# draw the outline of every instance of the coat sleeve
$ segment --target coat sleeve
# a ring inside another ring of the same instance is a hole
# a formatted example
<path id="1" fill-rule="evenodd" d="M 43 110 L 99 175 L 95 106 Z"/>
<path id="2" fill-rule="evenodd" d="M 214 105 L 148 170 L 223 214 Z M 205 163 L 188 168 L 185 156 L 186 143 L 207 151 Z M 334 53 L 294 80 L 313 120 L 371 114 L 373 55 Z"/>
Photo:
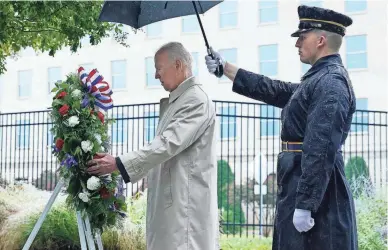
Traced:
<path id="1" fill-rule="evenodd" d="M 351 105 L 351 99 L 346 80 L 341 75 L 326 75 L 321 78 L 313 90 L 311 90 L 311 102 L 308 111 L 306 131 L 303 143 L 301 164 L 302 172 L 301 178 L 298 184 L 296 199 L 296 208 L 301 209 L 309 210 L 313 212 L 317 211 L 324 196 L 334 168 L 334 164 L 337 153 L 340 149 L 346 123 Z"/>
<path id="2" fill-rule="evenodd" d="M 155 136 L 151 142 L 141 149 L 118 157 L 124 167 L 119 168 L 125 182 L 132 181 L 130 182 L 135 183 L 147 175 L 147 174 L 151 169 L 175 156 L 184 150 L 200 137 L 215 120 L 214 110 L 211 107 L 211 102 L 200 97 L 196 97 L 193 95 L 192 97 L 183 97 L 186 98 L 184 102 L 173 116 L 171 121 L 163 132 L 159 135 Z"/>
<path id="3" fill-rule="evenodd" d="M 279 108 L 284 108 L 293 93 L 300 84 L 284 82 L 279 80 L 273 80 L 270 78 L 263 75 L 253 73 L 240 68 L 238 71 L 234 80 L 232 89 L 234 92 L 253 99 L 275 106 Z"/>

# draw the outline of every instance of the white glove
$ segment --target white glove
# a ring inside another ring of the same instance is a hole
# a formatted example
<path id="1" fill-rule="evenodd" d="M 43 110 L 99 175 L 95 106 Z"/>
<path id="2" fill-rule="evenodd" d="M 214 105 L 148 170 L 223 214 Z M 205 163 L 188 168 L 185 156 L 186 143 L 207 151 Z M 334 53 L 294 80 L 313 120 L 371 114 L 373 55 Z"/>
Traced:
<path id="1" fill-rule="evenodd" d="M 314 225 L 315 224 L 314 220 L 311 216 L 311 211 L 307 210 L 297 209 L 295 209 L 293 217 L 293 223 L 298 232 L 306 232 L 310 230 Z"/>
<path id="2" fill-rule="evenodd" d="M 210 50 L 214 57 L 214 60 L 211 56 L 207 55 L 205 56 L 205 60 L 208 70 L 210 73 L 214 73 L 215 72 L 217 68 L 220 64 L 225 68 L 226 61 L 222 58 L 220 54 L 212 49 L 212 47 L 210 47 Z"/>

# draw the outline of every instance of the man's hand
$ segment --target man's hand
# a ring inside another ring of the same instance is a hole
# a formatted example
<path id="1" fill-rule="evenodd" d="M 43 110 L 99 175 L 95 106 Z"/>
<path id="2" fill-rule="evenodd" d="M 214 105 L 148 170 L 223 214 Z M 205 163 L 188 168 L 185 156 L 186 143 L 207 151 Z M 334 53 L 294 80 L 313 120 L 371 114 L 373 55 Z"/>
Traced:
<path id="1" fill-rule="evenodd" d="M 103 175 L 111 173 L 118 170 L 115 159 L 114 157 L 108 154 L 104 153 L 97 153 L 95 158 L 92 160 L 88 162 L 88 167 L 87 172 L 92 175 Z"/>
<path id="2" fill-rule="evenodd" d="M 214 56 L 215 57 L 214 60 L 211 56 L 207 55 L 205 56 L 205 60 L 208 70 L 210 73 L 214 73 L 219 65 L 221 64 L 223 67 L 224 69 L 225 67 L 226 61 L 224 60 L 218 52 L 216 52 L 210 47 L 211 52 Z"/>
<path id="3" fill-rule="evenodd" d="M 313 218 L 311 218 L 311 211 L 299 209 L 295 209 L 293 219 L 293 223 L 298 232 L 306 232 L 310 230 L 313 227 L 315 223 Z"/>

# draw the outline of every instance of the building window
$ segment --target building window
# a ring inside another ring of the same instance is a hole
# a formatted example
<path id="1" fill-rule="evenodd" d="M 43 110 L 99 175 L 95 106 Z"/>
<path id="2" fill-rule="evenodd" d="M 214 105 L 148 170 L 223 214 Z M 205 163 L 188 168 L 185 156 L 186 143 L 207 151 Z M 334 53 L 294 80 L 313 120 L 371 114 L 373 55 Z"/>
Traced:
<path id="1" fill-rule="evenodd" d="M 272 0 L 270 1 L 260 1 L 259 4 L 259 23 L 266 23 L 277 22 L 278 18 L 278 5 L 277 0 Z"/>
<path id="2" fill-rule="evenodd" d="M 198 52 L 193 52 L 191 53 L 192 59 L 192 70 L 193 76 L 196 76 L 197 78 L 198 74 Z"/>
<path id="3" fill-rule="evenodd" d="M 89 74 L 91 70 L 92 71 L 94 68 L 94 64 L 92 63 L 84 63 L 86 64 L 82 64 L 79 66 L 83 67 L 86 72 L 86 74 Z"/>
<path id="4" fill-rule="evenodd" d="M 362 69 L 367 68 L 367 46 L 366 35 L 356 35 L 354 36 L 350 36 L 346 37 L 346 67 L 349 69 Z"/>
<path id="5" fill-rule="evenodd" d="M 368 111 L 368 99 L 366 98 L 360 98 L 356 100 L 356 111 L 354 115 L 353 114 L 353 119 L 351 127 L 351 132 L 367 132 L 368 130 L 368 122 L 369 122 L 367 109 Z"/>
<path id="6" fill-rule="evenodd" d="M 58 81 L 62 80 L 62 75 L 61 77 L 62 72 L 61 71 L 61 67 L 50 67 L 52 68 L 48 68 L 48 93 L 51 93 L 51 90 L 55 87 L 55 83 Z"/>
<path id="7" fill-rule="evenodd" d="M 159 112 L 155 111 L 153 112 L 145 112 L 144 117 L 145 117 L 144 126 L 144 134 L 145 140 L 148 144 L 150 142 L 154 139 L 156 132 L 157 127 L 159 120 Z"/>
<path id="8" fill-rule="evenodd" d="M 146 33 L 147 37 L 156 37 L 161 36 L 162 30 L 162 22 L 157 22 L 155 23 L 154 23 L 147 25 L 145 29 L 146 29 Z"/>
<path id="9" fill-rule="evenodd" d="M 124 89 L 126 86 L 126 60 L 117 60 L 111 62 L 112 80 L 112 88 L 115 89 Z"/>
<path id="10" fill-rule="evenodd" d="M 302 76 L 307 73 L 307 72 L 311 67 L 311 65 L 309 64 L 301 63 L 301 72 Z"/>
<path id="11" fill-rule="evenodd" d="M 221 111 L 220 130 L 220 135 L 221 139 L 232 139 L 236 137 L 236 106 L 232 105 L 234 106 L 227 106 L 221 107 Z"/>
<path id="12" fill-rule="evenodd" d="M 237 63 L 237 49 L 233 48 L 231 49 L 225 49 L 219 50 L 220 55 L 227 61 L 232 64 L 236 65 Z M 219 79 L 222 81 L 226 81 L 229 79 L 224 75 Z"/>
<path id="13" fill-rule="evenodd" d="M 28 148 L 29 146 L 30 134 L 29 120 L 18 120 L 17 123 L 16 140 L 16 144 L 17 148 Z"/>
<path id="14" fill-rule="evenodd" d="M 184 33 L 188 33 L 199 32 L 200 28 L 196 15 L 189 15 L 191 16 L 186 16 L 182 17 L 182 32 Z"/>
<path id="15" fill-rule="evenodd" d="M 361 12 L 366 11 L 367 7 L 367 1 L 365 0 L 345 0 L 345 12 L 351 13 L 352 12 Z"/>
<path id="16" fill-rule="evenodd" d="M 260 135 L 263 136 L 278 136 L 280 131 L 280 109 L 270 105 L 260 105 L 260 118 L 261 116 L 260 125 Z"/>
<path id="17" fill-rule="evenodd" d="M 260 74 L 262 74 L 266 76 L 271 77 L 278 75 L 278 46 L 276 45 L 261 45 L 263 46 L 259 46 L 259 70 Z"/>
<path id="18" fill-rule="evenodd" d="M 225 1 L 220 4 L 219 9 L 220 21 L 219 19 L 220 24 L 220 28 L 224 28 L 235 27 L 237 26 L 238 15 L 237 8 L 237 1 Z"/>
<path id="19" fill-rule="evenodd" d="M 148 57 L 145 59 L 146 69 L 146 84 L 148 87 L 153 86 L 159 86 L 161 85 L 159 81 L 160 80 L 155 79 L 155 69 L 154 58 L 152 57 Z"/>
<path id="20" fill-rule="evenodd" d="M 31 94 L 32 79 L 33 75 L 32 70 L 24 70 L 18 72 L 18 93 L 19 97 L 29 97 Z"/>
<path id="21" fill-rule="evenodd" d="M 303 5 L 314 7 L 322 7 L 323 3 L 323 1 L 321 0 L 301 0 L 300 4 Z"/>
<path id="22" fill-rule="evenodd" d="M 117 114 L 117 116 L 113 119 L 117 120 L 111 125 L 112 127 L 112 141 L 114 144 L 123 143 L 127 141 L 127 132 L 128 134 L 127 125 L 127 121 L 122 114 Z"/>

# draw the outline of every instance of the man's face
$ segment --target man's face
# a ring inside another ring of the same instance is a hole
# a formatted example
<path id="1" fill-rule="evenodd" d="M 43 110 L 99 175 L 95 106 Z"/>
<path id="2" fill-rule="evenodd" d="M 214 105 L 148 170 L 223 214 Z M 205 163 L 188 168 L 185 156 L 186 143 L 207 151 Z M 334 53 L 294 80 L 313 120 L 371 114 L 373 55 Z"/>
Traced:
<path id="1" fill-rule="evenodd" d="M 156 70 L 155 74 L 155 78 L 160 80 L 161 84 L 164 88 L 167 91 L 171 92 L 178 86 L 179 82 L 178 77 L 179 73 L 178 68 L 179 68 L 177 63 L 173 61 L 170 60 L 167 52 L 159 52 L 155 57 L 155 66 Z"/>
<path id="2" fill-rule="evenodd" d="M 300 34 L 298 39 L 295 45 L 299 50 L 298 50 L 300 58 L 300 61 L 304 63 L 311 64 L 315 63 L 319 49 L 322 45 L 323 40 L 322 42 L 323 37 L 316 34 L 316 33 L 309 31 L 311 32 L 305 32 Z"/>

